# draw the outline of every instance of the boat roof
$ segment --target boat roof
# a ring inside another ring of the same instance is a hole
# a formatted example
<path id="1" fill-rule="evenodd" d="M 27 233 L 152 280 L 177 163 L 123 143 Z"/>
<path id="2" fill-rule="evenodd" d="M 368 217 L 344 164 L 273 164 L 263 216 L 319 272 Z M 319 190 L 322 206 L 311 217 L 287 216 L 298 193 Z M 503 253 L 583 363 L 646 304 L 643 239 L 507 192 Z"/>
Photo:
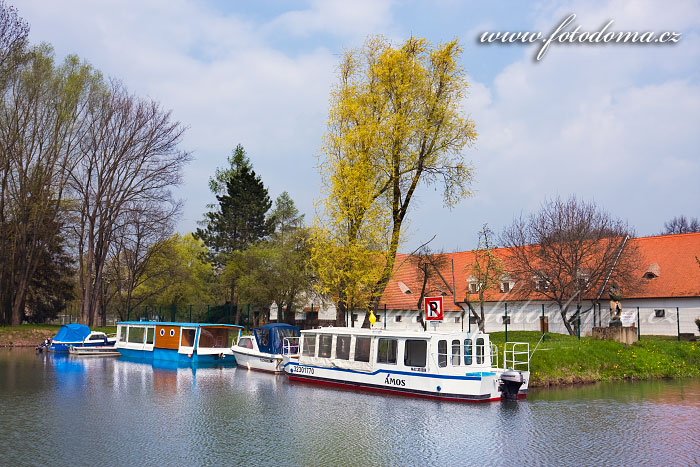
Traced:
<path id="1" fill-rule="evenodd" d="M 137 325 L 146 326 L 151 325 L 168 326 L 191 327 L 224 327 L 239 328 L 243 330 L 244 326 L 229 324 L 203 323 L 196 323 L 174 322 L 152 321 L 119 321 L 115 324 L 122 325 Z"/>
<path id="2" fill-rule="evenodd" d="M 295 326 L 285 323 L 269 323 L 254 329 L 294 329 L 298 330 L 299 328 Z"/>
<path id="3" fill-rule="evenodd" d="M 91 332 L 88 326 L 82 324 L 76 323 L 72 323 L 70 324 L 66 324 L 61 326 L 57 334 L 53 338 L 54 341 L 59 342 L 67 342 L 80 341 L 89 335 Z"/>
<path id="4" fill-rule="evenodd" d="M 349 327 L 325 327 L 300 331 L 302 334 L 307 333 L 332 334 L 345 334 L 373 336 L 408 337 L 419 339 L 429 339 L 433 336 L 443 336 L 468 335 L 474 336 L 478 334 L 487 335 L 477 330 L 470 333 L 468 332 L 455 330 L 449 331 L 435 331 L 431 330 L 421 331 L 389 329 L 376 329 Z"/>

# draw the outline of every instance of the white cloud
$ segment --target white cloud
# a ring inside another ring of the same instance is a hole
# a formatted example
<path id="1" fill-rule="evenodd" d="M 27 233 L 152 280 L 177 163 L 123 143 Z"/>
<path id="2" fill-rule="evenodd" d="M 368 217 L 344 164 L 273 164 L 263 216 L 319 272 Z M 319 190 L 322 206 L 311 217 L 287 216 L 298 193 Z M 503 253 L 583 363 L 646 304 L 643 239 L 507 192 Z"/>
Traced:
<path id="1" fill-rule="evenodd" d="M 391 0 L 364 0 L 342 1 L 313 0 L 311 8 L 303 10 L 289 11 L 277 17 L 266 26 L 266 30 L 282 29 L 298 36 L 306 36 L 320 32 L 343 36 L 361 40 L 366 36 L 391 27 Z"/>
<path id="2" fill-rule="evenodd" d="M 577 194 L 581 198 L 592 199 L 618 216 L 629 220 L 643 236 L 660 232 L 664 221 L 678 214 L 698 215 L 696 201 L 700 195 L 700 160 L 698 156 L 700 117 L 700 85 L 698 77 L 700 42 L 693 30 L 674 46 L 600 45 L 573 46 L 554 44 L 543 60 L 534 62 L 535 48 L 524 49 L 521 58 L 502 69 L 491 83 L 474 82 L 464 107 L 476 122 L 479 135 L 476 150 L 464 152 L 476 165 L 476 197 L 464 202 L 453 212 L 434 208 L 440 202 L 436 194 L 423 191 L 431 199 L 414 214 L 422 220 L 416 227 L 416 242 L 450 218 L 461 218 L 461 232 L 451 236 L 449 226 L 442 229 L 443 246 L 448 249 L 458 241 L 462 247 L 475 245 L 475 233 L 486 220 L 498 231 L 516 215 L 533 211 L 546 196 Z M 576 12 L 583 31 L 594 29 L 613 17 L 620 30 L 675 31 L 700 25 L 700 5 L 686 1 L 670 8 L 662 4 L 617 1 L 603 4 L 573 3 L 541 11 L 534 23 L 547 32 L 571 12 Z"/>
<path id="3" fill-rule="evenodd" d="M 464 68 L 473 69 L 471 52 L 499 64 L 514 54 L 516 58 L 499 69 L 480 67 L 488 78 L 473 77 L 465 109 L 476 122 L 480 140 L 464 156 L 476 164 L 476 196 L 451 211 L 441 210 L 440 190 L 423 189 L 412 214 L 411 241 L 419 243 L 439 232 L 438 242 L 448 250 L 473 247 L 478 227 L 487 220 L 497 231 L 517 214 L 535 209 L 545 196 L 574 193 L 594 199 L 617 215 L 629 219 L 644 235 L 660 230 L 664 221 L 676 214 L 698 215 L 695 202 L 700 196 L 698 157 L 700 113 L 700 35 L 700 4 L 692 1 L 674 1 L 672 8 L 659 2 L 616 1 L 604 2 L 545 2 L 531 5 L 524 21 L 536 31 L 548 32 L 573 11 L 582 29 L 591 31 L 613 18 L 615 30 L 683 31 L 682 42 L 671 46 L 553 44 L 542 61 L 535 62 L 536 47 L 470 45 L 464 57 Z M 382 33 L 395 39 L 410 33 L 434 40 L 418 18 L 411 16 L 411 5 L 401 4 L 400 16 L 390 1 L 333 2 L 313 1 L 305 8 L 259 17 L 219 12 L 192 0 L 46 2 L 42 0 L 25 0 L 16 6 L 32 27 L 32 41 L 44 40 L 55 44 L 59 57 L 74 51 L 111 76 L 120 77 L 133 92 L 154 97 L 173 110 L 175 118 L 190 126 L 183 147 L 194 151 L 196 161 L 187 169 L 186 184 L 179 193 L 188 199 L 182 229 L 192 229 L 211 199 L 206 181 L 238 142 L 243 143 L 273 195 L 286 189 L 309 216 L 319 188 L 315 160 L 327 118 L 329 92 L 341 48 L 359 46 L 368 33 Z M 434 11 L 446 14 L 463 7 L 465 41 L 473 41 L 474 30 L 499 30 L 502 18 L 472 6 L 446 2 Z M 447 31 L 439 30 L 432 35 L 443 37 Z M 429 19 L 438 25 L 441 18 Z"/>

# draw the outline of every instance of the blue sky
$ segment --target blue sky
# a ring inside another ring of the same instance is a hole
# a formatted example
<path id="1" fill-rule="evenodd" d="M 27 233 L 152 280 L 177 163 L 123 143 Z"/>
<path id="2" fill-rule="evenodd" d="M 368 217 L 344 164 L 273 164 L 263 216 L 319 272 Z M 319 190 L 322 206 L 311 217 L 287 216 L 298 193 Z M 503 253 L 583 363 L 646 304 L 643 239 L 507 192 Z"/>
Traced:
<path id="1" fill-rule="evenodd" d="M 463 105 L 465 114 L 475 120 L 480 139 L 463 154 L 475 167 L 474 195 L 451 210 L 442 208 L 439 187 L 423 187 L 411 214 L 403 251 L 409 251 L 437 233 L 432 248 L 456 251 L 474 248 L 479 227 L 486 221 L 497 233 L 516 216 L 536 210 L 546 197 L 574 194 L 583 199 L 593 200 L 616 216 L 627 220 L 641 236 L 661 232 L 664 222 L 677 215 L 700 216 L 700 2 L 605 1 L 481 2 L 441 1 L 200 1 L 180 0 L 100 1 L 65 1 L 23 0 L 14 4 L 31 26 L 31 41 L 52 43 L 59 58 L 73 52 L 138 93 L 158 100 L 189 128 L 181 147 L 192 152 L 195 159 L 186 169 L 185 184 L 175 191 L 186 203 L 178 231 L 192 231 L 213 197 L 207 188 L 207 180 L 240 142 L 274 197 L 286 189 L 310 221 L 319 195 L 319 177 L 316 164 L 327 117 L 329 91 L 335 80 L 335 69 L 344 48 L 359 48 L 368 34 L 383 34 L 398 43 L 412 35 L 437 43 L 458 37 L 464 47 L 463 66 L 467 71 L 471 90 Z M 480 44 L 476 40 L 483 31 L 550 32 L 573 12 L 582 31 L 594 32 L 613 19 L 612 31 L 680 32 L 681 40 L 673 45 L 604 44 L 582 45 L 553 44 L 540 62 L 533 60 L 540 46 Z"/>

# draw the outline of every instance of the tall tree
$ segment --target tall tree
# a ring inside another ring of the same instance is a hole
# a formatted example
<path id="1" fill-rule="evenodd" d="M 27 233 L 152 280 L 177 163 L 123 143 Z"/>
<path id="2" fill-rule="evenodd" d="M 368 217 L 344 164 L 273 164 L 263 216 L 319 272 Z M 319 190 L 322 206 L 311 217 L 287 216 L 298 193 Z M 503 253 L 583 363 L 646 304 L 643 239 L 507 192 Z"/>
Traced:
<path id="1" fill-rule="evenodd" d="M 265 310 L 274 302 L 284 311 L 284 321 L 293 321 L 294 307 L 299 299 L 308 298 L 314 273 L 308 265 L 310 230 L 303 225 L 303 218 L 286 191 L 276 199 L 274 208 L 270 213 L 269 218 L 275 231 L 265 240 L 243 251 L 236 252 L 227 266 L 238 279 L 240 295 L 243 300 L 264 305 Z"/>
<path id="2" fill-rule="evenodd" d="M 472 251 L 474 258 L 473 264 L 467 267 L 467 272 L 473 280 L 469 281 L 468 288 L 465 299 L 471 316 L 474 316 L 480 330 L 485 333 L 485 310 L 486 292 L 490 289 L 498 289 L 502 277 L 505 271 L 502 260 L 494 254 L 493 249 L 495 247 L 493 239 L 494 235 L 492 231 L 485 222 L 479 234 L 479 241 L 478 248 Z M 472 297 L 475 297 L 479 304 L 480 313 L 477 313 L 472 304 L 473 300 Z"/>
<path id="3" fill-rule="evenodd" d="M 21 321 L 25 295 L 42 253 L 63 226 L 65 201 L 70 173 L 77 156 L 80 138 L 84 127 L 82 119 L 86 112 L 88 97 L 95 87 L 96 75 L 88 65 L 79 62 L 76 57 L 69 57 L 61 67 L 54 67 L 53 52 L 47 45 L 31 49 L 28 59 L 8 82 L 9 88 L 0 111 L 0 151 L 5 159 L 2 177 L 3 193 L 0 209 L 0 221 L 4 226 L 1 242 L 8 262 L 3 266 L 3 289 L 12 295 L 3 300 L 11 308 L 11 323 L 16 326 Z"/>
<path id="4" fill-rule="evenodd" d="M 179 203 L 168 206 L 167 211 L 159 204 L 144 202 L 131 205 L 123 217 L 123 222 L 115 228 L 114 238 L 105 271 L 104 280 L 106 289 L 106 304 L 113 300 L 118 305 L 120 318 L 126 317 L 129 310 L 161 292 L 159 288 L 149 288 L 150 294 L 133 295 L 136 289 L 147 282 L 153 283 L 163 276 L 172 278 L 174 271 L 164 268 L 159 270 L 152 267 L 153 259 L 161 254 L 169 246 L 167 241 L 171 236 L 174 228 L 173 221 L 179 211 Z"/>
<path id="5" fill-rule="evenodd" d="M 176 204 L 169 188 L 181 183 L 183 166 L 190 160 L 190 154 L 178 148 L 185 129 L 179 122 L 172 121 L 170 111 L 164 111 L 157 102 L 139 98 L 131 94 L 118 82 L 111 82 L 108 89 L 96 94 L 91 100 L 86 118 L 86 131 L 81 143 L 80 157 L 71 175 L 73 189 L 78 203 L 79 219 L 77 230 L 82 308 L 80 320 L 89 325 L 94 324 L 103 296 L 103 273 L 115 233 L 125 221 L 131 209 L 143 203 L 170 206 Z"/>
<path id="6" fill-rule="evenodd" d="M 347 52 L 339 68 L 339 83 L 332 93 L 329 121 L 320 167 L 326 197 L 323 203 L 324 215 L 318 220 L 318 242 L 313 254 L 325 291 L 333 291 L 338 307 L 338 321 L 342 322 L 351 295 L 364 293 L 370 306 L 376 306 L 391 275 L 405 220 L 419 185 L 439 183 L 442 187 L 444 204 L 450 208 L 468 194 L 473 172 L 460 153 L 477 138 L 474 123 L 463 115 L 462 106 L 467 86 L 463 69 L 458 65 L 461 48 L 456 40 L 432 48 L 424 39 L 411 38 L 395 49 L 384 37 L 370 37 L 361 50 Z M 323 258 L 337 256 L 330 263 Z"/>
<path id="7" fill-rule="evenodd" d="M 675 217 L 669 221 L 664 223 L 664 230 L 661 235 L 689 233 L 700 232 L 700 221 L 696 218 L 687 218 L 683 215 Z"/>
<path id="8" fill-rule="evenodd" d="M 243 251 L 256 242 L 266 237 L 272 231 L 272 225 L 266 215 L 272 204 L 267 191 L 261 179 L 255 172 L 242 146 L 238 145 L 228 160 L 229 167 L 217 170 L 215 177 L 210 180 L 210 190 L 216 194 L 218 205 L 210 205 L 211 211 L 205 213 L 205 219 L 200 223 L 203 227 L 196 230 L 195 237 L 202 239 L 211 252 L 213 262 L 220 268 L 230 260 L 235 252 Z M 236 303 L 236 274 L 226 274 L 229 284 L 229 295 L 231 303 Z M 240 310 L 236 310 L 235 323 L 240 322 Z"/>
<path id="9" fill-rule="evenodd" d="M 592 202 L 583 202 L 572 196 L 565 200 L 558 197 L 544 202 L 539 211 L 526 218 L 521 217 L 514 220 L 513 224 L 505 229 L 502 238 L 503 245 L 509 248 L 505 261 L 507 270 L 516 280 L 517 290 L 526 294 L 535 292 L 557 304 L 564 324 L 571 335 L 575 334 L 576 313 L 569 314 L 572 305 L 580 305 L 585 296 L 592 295 L 593 301 L 614 283 L 618 283 L 627 294 L 637 286 L 639 279 L 635 275 L 640 259 L 638 252 L 627 240 L 634 234 L 625 222 L 613 217 Z"/>

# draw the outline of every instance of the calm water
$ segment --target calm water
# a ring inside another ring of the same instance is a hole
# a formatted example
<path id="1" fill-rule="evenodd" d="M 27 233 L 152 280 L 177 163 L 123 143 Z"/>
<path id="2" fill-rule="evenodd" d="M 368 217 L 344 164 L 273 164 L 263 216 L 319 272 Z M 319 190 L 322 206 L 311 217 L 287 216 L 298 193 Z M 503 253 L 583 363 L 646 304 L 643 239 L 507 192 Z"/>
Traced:
<path id="1" fill-rule="evenodd" d="M 288 383 L 284 377 L 227 368 L 160 368 L 119 358 L 81 358 L 36 354 L 31 349 L 11 350 L 0 349 L 0 465 L 225 465 L 245 463 L 275 465 L 367 464 L 454 465 L 514 464 L 561 465 L 697 464 L 700 460 L 700 381 L 609 384 L 570 389 L 533 392 L 528 400 L 515 403 L 461 404 L 352 392 Z"/>

